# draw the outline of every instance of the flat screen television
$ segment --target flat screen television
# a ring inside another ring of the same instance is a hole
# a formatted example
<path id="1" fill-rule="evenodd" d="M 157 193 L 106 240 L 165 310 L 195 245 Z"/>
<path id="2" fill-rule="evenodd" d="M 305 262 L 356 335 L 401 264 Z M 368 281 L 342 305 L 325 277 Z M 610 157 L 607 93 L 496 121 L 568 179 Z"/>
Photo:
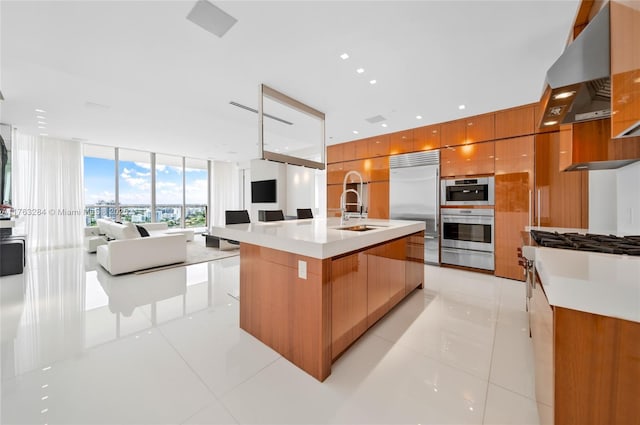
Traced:
<path id="1" fill-rule="evenodd" d="M 271 180 L 255 181 L 251 182 L 251 193 L 252 203 L 273 203 L 277 202 L 276 197 L 276 179 Z"/>

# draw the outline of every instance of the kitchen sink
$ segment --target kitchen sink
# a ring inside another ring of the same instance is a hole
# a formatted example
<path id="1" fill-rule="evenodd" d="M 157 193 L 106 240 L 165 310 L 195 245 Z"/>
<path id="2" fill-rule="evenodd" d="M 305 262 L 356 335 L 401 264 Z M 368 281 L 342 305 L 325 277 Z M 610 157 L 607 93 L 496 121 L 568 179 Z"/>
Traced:
<path id="1" fill-rule="evenodd" d="M 361 232 L 371 230 L 379 229 L 387 226 L 361 224 L 357 225 L 342 227 L 337 228 L 337 230 L 344 230 Z"/>

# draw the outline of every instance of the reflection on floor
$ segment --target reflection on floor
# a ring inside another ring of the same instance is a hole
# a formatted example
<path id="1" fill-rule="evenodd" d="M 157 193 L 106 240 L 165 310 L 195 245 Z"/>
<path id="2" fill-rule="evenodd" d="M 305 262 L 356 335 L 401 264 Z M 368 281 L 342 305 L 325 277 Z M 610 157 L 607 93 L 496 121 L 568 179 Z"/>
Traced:
<path id="1" fill-rule="evenodd" d="M 239 257 L 138 275 L 111 276 L 95 264 L 95 257 L 76 248 L 31 254 L 24 275 L 1 277 L 1 423 L 69 424 L 222 423 L 518 423 L 538 423 L 533 383 L 533 361 L 524 308 L 524 289 L 520 283 L 469 272 L 425 266 L 426 288 L 415 292 L 361 338 L 332 368 L 332 375 L 321 384 L 238 328 L 238 302 L 232 295 L 238 296 Z"/>

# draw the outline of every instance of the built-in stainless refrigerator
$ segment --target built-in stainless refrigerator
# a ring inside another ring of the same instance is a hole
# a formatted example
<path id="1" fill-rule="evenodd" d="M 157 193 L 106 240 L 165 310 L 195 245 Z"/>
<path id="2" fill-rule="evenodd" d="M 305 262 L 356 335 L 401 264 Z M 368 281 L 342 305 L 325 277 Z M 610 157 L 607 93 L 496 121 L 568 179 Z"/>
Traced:
<path id="1" fill-rule="evenodd" d="M 425 233 L 425 263 L 439 264 L 439 209 L 440 205 L 439 198 L 439 151 L 428 151 L 390 156 L 390 219 L 396 219 L 424 221 L 426 226 Z"/>

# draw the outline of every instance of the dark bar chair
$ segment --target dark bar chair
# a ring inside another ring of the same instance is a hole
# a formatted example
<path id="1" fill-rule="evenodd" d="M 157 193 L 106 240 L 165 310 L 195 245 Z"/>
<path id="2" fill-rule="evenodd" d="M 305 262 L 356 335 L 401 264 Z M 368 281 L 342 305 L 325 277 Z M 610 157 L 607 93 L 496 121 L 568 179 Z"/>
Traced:
<path id="1" fill-rule="evenodd" d="M 285 220 L 284 214 L 282 210 L 260 210 L 258 211 L 259 215 L 259 221 L 267 222 L 272 221 L 280 221 Z"/>
<path id="2" fill-rule="evenodd" d="M 306 208 L 304 209 L 297 209 L 297 218 L 300 219 L 309 219 L 313 218 L 313 214 L 311 209 L 310 208 Z"/>
<path id="3" fill-rule="evenodd" d="M 250 219 L 249 214 L 247 210 L 225 210 L 225 224 L 233 224 L 250 223 Z"/>

